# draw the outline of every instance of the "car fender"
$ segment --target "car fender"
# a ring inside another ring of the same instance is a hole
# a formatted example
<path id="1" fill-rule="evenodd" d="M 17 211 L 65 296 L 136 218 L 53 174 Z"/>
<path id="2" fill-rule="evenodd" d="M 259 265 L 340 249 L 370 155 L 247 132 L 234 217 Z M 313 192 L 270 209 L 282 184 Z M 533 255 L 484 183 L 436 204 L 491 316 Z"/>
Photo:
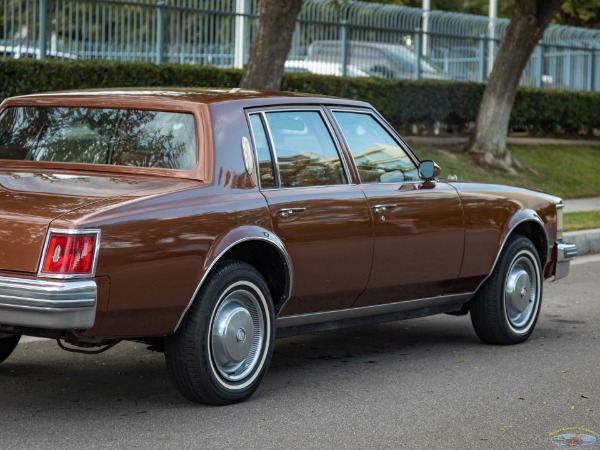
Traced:
<path id="1" fill-rule="evenodd" d="M 515 233 L 520 226 L 528 222 L 536 224 L 543 232 L 543 236 L 547 247 L 548 243 L 548 237 L 545 228 L 545 224 L 536 212 L 530 209 L 524 209 L 516 212 L 510 219 L 502 230 L 500 244 L 497 250 L 496 256 L 487 276 L 482 280 L 476 290 L 477 291 L 489 277 L 495 269 L 501 254 L 510 236 Z M 542 259 L 542 267 L 545 266 L 546 261 L 544 261 L 542 255 L 540 255 L 540 259 Z"/>
<path id="2" fill-rule="evenodd" d="M 293 283 L 293 267 L 291 259 L 281 239 L 273 232 L 262 227 L 253 225 L 246 225 L 231 230 L 216 239 L 207 253 L 202 270 L 202 275 L 199 283 L 195 290 L 193 295 L 183 312 L 175 328 L 176 331 L 197 296 L 207 277 L 215 266 L 220 262 L 229 251 L 238 245 L 252 241 L 260 241 L 272 246 L 280 255 L 285 264 L 285 287 L 283 296 L 284 300 L 289 298 Z"/>

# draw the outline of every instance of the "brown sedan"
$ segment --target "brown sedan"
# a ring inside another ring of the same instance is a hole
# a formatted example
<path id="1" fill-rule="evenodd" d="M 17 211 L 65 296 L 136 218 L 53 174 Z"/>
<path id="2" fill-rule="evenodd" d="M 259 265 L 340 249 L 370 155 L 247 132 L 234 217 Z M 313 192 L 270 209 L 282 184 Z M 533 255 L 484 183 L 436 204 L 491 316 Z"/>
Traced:
<path id="1" fill-rule="evenodd" d="M 55 338 L 66 350 L 99 351 L 123 340 L 143 341 L 164 349 L 168 370 L 178 390 L 192 401 L 223 405 L 247 399 L 257 388 L 269 365 L 276 337 L 443 313 L 470 314 L 478 336 L 487 343 L 512 344 L 525 341 L 532 333 L 541 307 L 543 280 L 564 278 L 577 248 L 562 241 L 562 201 L 557 197 L 512 187 L 440 180 L 441 169 L 431 161 L 421 161 L 377 112 L 364 102 L 301 95 L 231 90 L 125 89 L 40 94 L 7 99 L 0 108 L 0 363 L 10 355 L 22 335 Z"/>

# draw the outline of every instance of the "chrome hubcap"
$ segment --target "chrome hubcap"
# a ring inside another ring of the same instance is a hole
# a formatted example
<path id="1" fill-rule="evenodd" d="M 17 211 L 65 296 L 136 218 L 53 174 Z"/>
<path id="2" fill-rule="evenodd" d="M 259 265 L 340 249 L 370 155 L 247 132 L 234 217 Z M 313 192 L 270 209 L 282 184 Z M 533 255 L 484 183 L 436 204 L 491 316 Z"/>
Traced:
<path id="1" fill-rule="evenodd" d="M 527 256 L 523 255 L 516 258 L 510 268 L 507 277 L 504 290 L 506 311 L 507 317 L 511 325 L 518 329 L 526 327 L 531 321 L 535 314 L 537 308 L 538 298 L 538 273 L 534 262 Z"/>
<path id="2" fill-rule="evenodd" d="M 260 311 L 258 300 L 254 294 L 245 290 L 238 290 L 227 294 L 220 304 L 214 316 L 211 335 L 211 347 L 213 362 L 220 375 L 229 381 L 237 381 L 246 377 L 255 368 L 260 356 L 260 351 L 264 337 L 264 321 Z"/>

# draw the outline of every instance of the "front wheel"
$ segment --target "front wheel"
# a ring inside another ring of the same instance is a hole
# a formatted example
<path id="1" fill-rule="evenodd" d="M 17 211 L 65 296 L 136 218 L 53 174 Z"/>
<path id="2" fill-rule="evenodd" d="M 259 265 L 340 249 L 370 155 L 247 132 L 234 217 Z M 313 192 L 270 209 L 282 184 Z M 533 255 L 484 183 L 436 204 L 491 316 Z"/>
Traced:
<path id="1" fill-rule="evenodd" d="M 514 235 L 509 238 L 491 275 L 480 288 L 471 303 L 470 309 L 472 322 L 478 337 L 486 343 L 503 345 L 520 343 L 526 340 L 532 333 L 538 318 L 542 299 L 542 288 L 543 282 L 541 264 L 537 250 L 531 241 L 522 235 Z"/>
<path id="2" fill-rule="evenodd" d="M 165 339 L 165 355 L 168 371 L 177 389 L 186 397 L 195 402 L 216 405 L 236 403 L 249 398 L 257 388 L 269 365 L 272 355 L 274 343 L 274 311 L 269 289 L 264 279 L 256 269 L 244 262 L 230 261 L 219 265 L 210 275 L 177 331 Z"/>
<path id="3" fill-rule="evenodd" d="M 7 359 L 12 353 L 18 344 L 21 337 L 21 335 L 15 335 L 0 333 L 0 363 Z"/>

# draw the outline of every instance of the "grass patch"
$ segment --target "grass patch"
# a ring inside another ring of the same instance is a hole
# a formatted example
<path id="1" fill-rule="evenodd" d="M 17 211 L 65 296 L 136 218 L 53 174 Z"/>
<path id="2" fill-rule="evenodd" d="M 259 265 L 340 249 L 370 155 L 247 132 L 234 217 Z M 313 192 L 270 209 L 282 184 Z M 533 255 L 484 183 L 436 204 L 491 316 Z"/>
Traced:
<path id="1" fill-rule="evenodd" d="M 588 211 L 584 212 L 580 212 L 564 213 L 564 227 L 565 231 L 574 231 L 585 230 L 589 229 L 600 228 L 600 211 Z"/>
<path id="2" fill-rule="evenodd" d="M 600 148 L 548 146 L 509 146 L 510 151 L 525 168 L 519 175 L 511 175 L 501 171 L 483 168 L 475 164 L 469 155 L 460 152 L 460 147 L 454 146 L 435 147 L 430 145 L 411 145 L 421 159 L 434 159 L 443 169 L 443 177 L 456 174 L 459 180 L 512 185 L 532 189 L 541 189 L 546 192 L 565 198 L 580 198 L 600 196 Z"/>

